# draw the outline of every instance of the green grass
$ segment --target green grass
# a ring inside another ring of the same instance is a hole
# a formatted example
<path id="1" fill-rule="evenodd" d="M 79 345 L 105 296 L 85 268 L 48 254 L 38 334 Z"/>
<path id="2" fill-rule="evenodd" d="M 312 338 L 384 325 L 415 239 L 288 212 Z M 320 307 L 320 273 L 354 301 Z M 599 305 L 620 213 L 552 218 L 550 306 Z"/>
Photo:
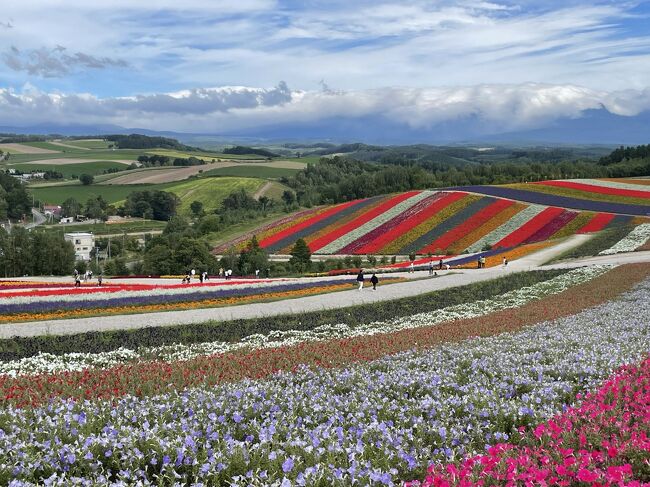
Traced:
<path id="1" fill-rule="evenodd" d="M 546 263 L 551 263 L 576 258 L 594 256 L 600 252 L 609 248 L 629 234 L 634 227 L 633 225 L 618 225 L 604 230 L 598 233 L 581 245 L 577 247 L 568 250 L 564 253 Z"/>
<path id="2" fill-rule="evenodd" d="M 25 172 L 34 171 L 45 171 L 50 170 L 59 172 L 63 174 L 64 178 L 71 179 L 73 175 L 88 174 L 95 175 L 102 174 L 105 170 L 117 168 L 118 169 L 126 169 L 126 165 L 122 163 L 111 161 L 99 161 L 73 164 L 43 164 L 23 163 L 8 165 L 7 167 Z M 1 168 L 5 165 L 0 165 Z"/>
<path id="3" fill-rule="evenodd" d="M 302 162 L 306 164 L 311 163 L 313 164 L 318 163 L 323 156 L 307 156 L 303 157 L 297 158 L 290 160 L 297 162 Z"/>
<path id="4" fill-rule="evenodd" d="M 297 169 L 281 168 L 262 166 L 243 165 L 241 166 L 233 166 L 208 170 L 203 173 L 204 176 L 223 176 L 244 177 L 248 177 L 270 179 L 278 179 L 282 177 L 290 177 L 300 170 Z"/>
<path id="5" fill-rule="evenodd" d="M 151 220 L 144 220 L 140 221 L 106 224 L 108 223 L 84 224 L 64 224 L 41 226 L 37 227 L 38 231 L 52 232 L 62 234 L 72 232 L 91 232 L 97 235 L 103 235 L 127 233 L 135 233 L 146 232 L 154 230 L 162 230 L 166 226 L 166 222 Z"/>
<path id="6" fill-rule="evenodd" d="M 22 145 L 39 148 L 57 151 L 60 151 L 65 148 L 54 144 L 53 144 L 46 142 L 25 142 L 20 144 Z"/>
<path id="7" fill-rule="evenodd" d="M 224 198 L 232 192 L 242 189 L 250 193 L 254 193 L 258 188 L 264 184 L 264 180 L 249 178 L 219 177 L 214 177 L 210 178 L 196 178 L 186 181 L 175 183 L 168 183 L 164 185 L 153 185 L 154 187 L 165 186 L 165 190 L 176 194 L 181 200 L 181 205 L 178 213 L 187 215 L 190 214 L 190 206 L 193 201 L 201 201 L 204 207 L 204 211 L 210 212 L 219 207 Z"/>

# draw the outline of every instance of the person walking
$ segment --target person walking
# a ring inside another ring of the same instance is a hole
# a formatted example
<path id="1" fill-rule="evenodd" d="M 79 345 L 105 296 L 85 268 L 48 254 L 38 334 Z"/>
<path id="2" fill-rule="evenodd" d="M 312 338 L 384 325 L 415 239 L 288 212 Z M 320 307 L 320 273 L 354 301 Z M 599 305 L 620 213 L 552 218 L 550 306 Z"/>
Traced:
<path id="1" fill-rule="evenodd" d="M 438 269 L 441 270 L 443 269 L 443 259 L 441 259 L 439 260 Z"/>
<path id="2" fill-rule="evenodd" d="M 98 286 L 102 286 L 103 279 L 103 275 L 101 272 L 98 276 L 97 281 L 98 279 Z"/>
<path id="3" fill-rule="evenodd" d="M 485 263 L 486 261 L 485 256 L 481 256 L 480 258 L 481 268 L 485 268 Z"/>
<path id="4" fill-rule="evenodd" d="M 433 268 L 434 268 L 433 264 L 433 260 L 430 260 L 428 265 L 429 273 L 430 276 L 433 275 Z"/>
<path id="5" fill-rule="evenodd" d="M 506 267 L 508 263 L 508 261 L 506 257 L 504 256 L 502 260 L 503 266 Z"/>
<path id="6" fill-rule="evenodd" d="M 360 269 L 358 274 L 356 280 L 358 283 L 358 291 L 362 291 L 364 283 L 364 278 L 363 269 Z"/>
<path id="7" fill-rule="evenodd" d="M 409 273 L 414 273 L 414 263 L 412 260 L 409 267 Z"/>
<path id="8" fill-rule="evenodd" d="M 75 278 L 75 287 L 80 287 L 81 285 L 81 278 L 79 273 L 76 273 Z"/>
<path id="9" fill-rule="evenodd" d="M 373 273 L 371 277 L 370 281 L 373 287 L 373 291 L 376 291 L 376 287 L 379 281 L 378 276 L 377 278 L 376 273 Z"/>
<path id="10" fill-rule="evenodd" d="M 477 268 L 480 269 L 481 267 L 481 260 L 480 256 L 477 260 Z"/>

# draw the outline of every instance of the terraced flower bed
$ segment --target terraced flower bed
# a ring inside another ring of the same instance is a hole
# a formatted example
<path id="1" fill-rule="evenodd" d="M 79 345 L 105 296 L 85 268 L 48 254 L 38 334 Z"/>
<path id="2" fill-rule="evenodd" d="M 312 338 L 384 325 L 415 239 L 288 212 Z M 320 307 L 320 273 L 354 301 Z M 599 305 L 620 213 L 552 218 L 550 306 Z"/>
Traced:
<path id="1" fill-rule="evenodd" d="M 410 350 L 388 356 L 379 344 L 392 342 L 394 336 L 413 330 L 370 336 L 376 347 L 344 349 L 345 340 L 333 341 L 331 362 L 337 364 L 337 354 L 353 352 L 358 363 L 336 368 L 325 362 L 308 369 L 286 363 L 281 372 L 259 380 L 184 388 L 181 379 L 195 377 L 203 368 L 179 369 L 166 389 L 119 398 L 107 387 L 103 398 L 77 402 L 55 397 L 44 406 L 16 408 L 7 404 L 0 411 L 0 483 L 57 485 L 114 484 L 168 485 L 172 484 L 295 485 L 389 485 L 424 476 L 432 460 L 439 464 L 485 452 L 486 445 L 515 441 L 520 427 L 534 427 L 556 416 L 580 394 L 594 390 L 620 366 L 641 361 L 647 356 L 650 333 L 650 283 L 646 283 L 622 298 L 572 316 L 507 333 L 450 343 L 445 339 L 432 349 L 412 350 L 420 335 L 410 335 Z M 591 293 L 579 292 L 565 299 L 556 295 L 538 307 L 550 314 L 574 312 L 571 303 L 592 299 L 602 293 L 594 288 Z M 629 286 L 630 276 L 643 276 L 640 266 L 629 268 L 621 280 L 613 274 L 578 286 L 600 285 L 611 295 L 619 284 Z M 160 364 L 137 374 L 114 369 L 112 376 L 136 387 L 146 382 L 149 374 L 166 368 Z M 255 362 L 246 355 L 230 360 L 232 371 Z M 522 319 L 530 314 L 524 305 L 512 311 Z M 621 476 L 638 475 L 622 469 Z M 371 350 L 378 348 L 380 358 L 376 359 Z"/>
<path id="2" fill-rule="evenodd" d="M 596 232 L 609 227 L 630 223 L 640 223 L 630 217 L 596 212 L 581 212 L 559 208 L 560 203 L 547 202 L 543 205 L 516 203 L 510 200 L 477 195 L 461 191 L 413 191 L 407 193 L 352 201 L 319 209 L 308 214 L 302 213 L 293 221 L 284 220 L 276 226 L 268 226 L 260 230 L 259 239 L 261 246 L 273 253 L 288 254 L 293 244 L 300 238 L 305 240 L 313 253 L 322 254 L 362 255 L 371 254 L 456 254 L 481 251 L 487 248 L 511 248 L 523 244 L 534 243 L 581 233 Z"/>

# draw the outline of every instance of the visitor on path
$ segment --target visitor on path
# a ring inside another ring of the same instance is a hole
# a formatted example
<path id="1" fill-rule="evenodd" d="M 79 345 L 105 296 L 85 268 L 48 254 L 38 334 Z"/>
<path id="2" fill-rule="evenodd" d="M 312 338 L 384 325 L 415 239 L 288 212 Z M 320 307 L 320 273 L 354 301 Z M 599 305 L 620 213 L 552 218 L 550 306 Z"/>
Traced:
<path id="1" fill-rule="evenodd" d="M 376 291 L 376 287 L 379 281 L 377 275 L 376 277 L 376 273 L 373 273 L 371 277 L 370 281 L 373 287 L 373 291 Z"/>
<path id="2" fill-rule="evenodd" d="M 506 257 L 504 256 L 502 260 L 504 268 L 505 267 L 506 267 L 508 263 L 508 261 Z"/>
<path id="3" fill-rule="evenodd" d="M 81 279 L 79 274 L 78 272 L 75 276 L 75 287 L 80 287 L 81 285 Z"/>
<path id="4" fill-rule="evenodd" d="M 202 271 L 199 276 L 200 283 L 203 283 L 204 281 L 204 274 Z"/>
<path id="5" fill-rule="evenodd" d="M 480 269 L 481 269 L 481 260 L 480 256 L 477 260 L 477 268 Z"/>
<path id="6" fill-rule="evenodd" d="M 103 279 L 103 275 L 104 274 L 100 273 L 97 279 L 98 279 L 98 286 L 102 286 Z"/>
<path id="7" fill-rule="evenodd" d="M 433 275 L 434 270 L 433 260 L 430 260 L 428 265 L 429 273 L 430 276 Z"/>
<path id="8" fill-rule="evenodd" d="M 79 276 L 79 272 L 75 267 L 74 271 L 74 275 L 75 279 Z"/>
<path id="9" fill-rule="evenodd" d="M 414 264 L 412 260 L 409 267 L 409 273 L 414 273 Z"/>
<path id="10" fill-rule="evenodd" d="M 93 277 L 93 273 L 92 270 L 90 270 L 88 271 L 89 277 L 89 278 L 91 281 Z"/>
<path id="11" fill-rule="evenodd" d="M 225 276 L 226 280 L 230 280 L 230 279 L 232 275 L 232 269 L 227 269 L 225 272 Z"/>
<path id="12" fill-rule="evenodd" d="M 363 269 L 360 269 L 360 270 L 357 276 L 356 280 L 358 283 L 358 291 L 362 291 L 364 283 L 364 278 Z"/>
<path id="13" fill-rule="evenodd" d="M 485 263 L 486 261 L 485 256 L 481 256 L 480 259 L 481 264 L 481 268 L 485 268 Z"/>
<path id="14" fill-rule="evenodd" d="M 438 266 L 439 265 L 438 269 L 441 270 L 443 269 L 443 259 L 440 259 L 439 262 Z"/>
<path id="15" fill-rule="evenodd" d="M 219 274 L 218 274 L 220 278 L 224 277 L 224 270 L 222 266 L 219 270 Z"/>
<path id="16" fill-rule="evenodd" d="M 259 276 L 260 271 L 261 270 L 257 269 L 255 271 L 255 277 L 258 278 Z"/>

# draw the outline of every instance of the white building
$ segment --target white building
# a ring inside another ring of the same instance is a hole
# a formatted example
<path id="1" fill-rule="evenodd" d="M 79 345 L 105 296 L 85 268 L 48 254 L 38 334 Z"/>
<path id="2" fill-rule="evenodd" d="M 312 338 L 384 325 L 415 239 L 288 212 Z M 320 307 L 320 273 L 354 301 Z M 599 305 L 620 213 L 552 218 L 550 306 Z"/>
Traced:
<path id="1" fill-rule="evenodd" d="M 95 245 L 95 238 L 93 233 L 77 232 L 73 233 L 66 233 L 64 236 L 65 240 L 71 241 L 74 247 L 75 251 L 76 260 L 90 261 L 90 253 Z"/>

